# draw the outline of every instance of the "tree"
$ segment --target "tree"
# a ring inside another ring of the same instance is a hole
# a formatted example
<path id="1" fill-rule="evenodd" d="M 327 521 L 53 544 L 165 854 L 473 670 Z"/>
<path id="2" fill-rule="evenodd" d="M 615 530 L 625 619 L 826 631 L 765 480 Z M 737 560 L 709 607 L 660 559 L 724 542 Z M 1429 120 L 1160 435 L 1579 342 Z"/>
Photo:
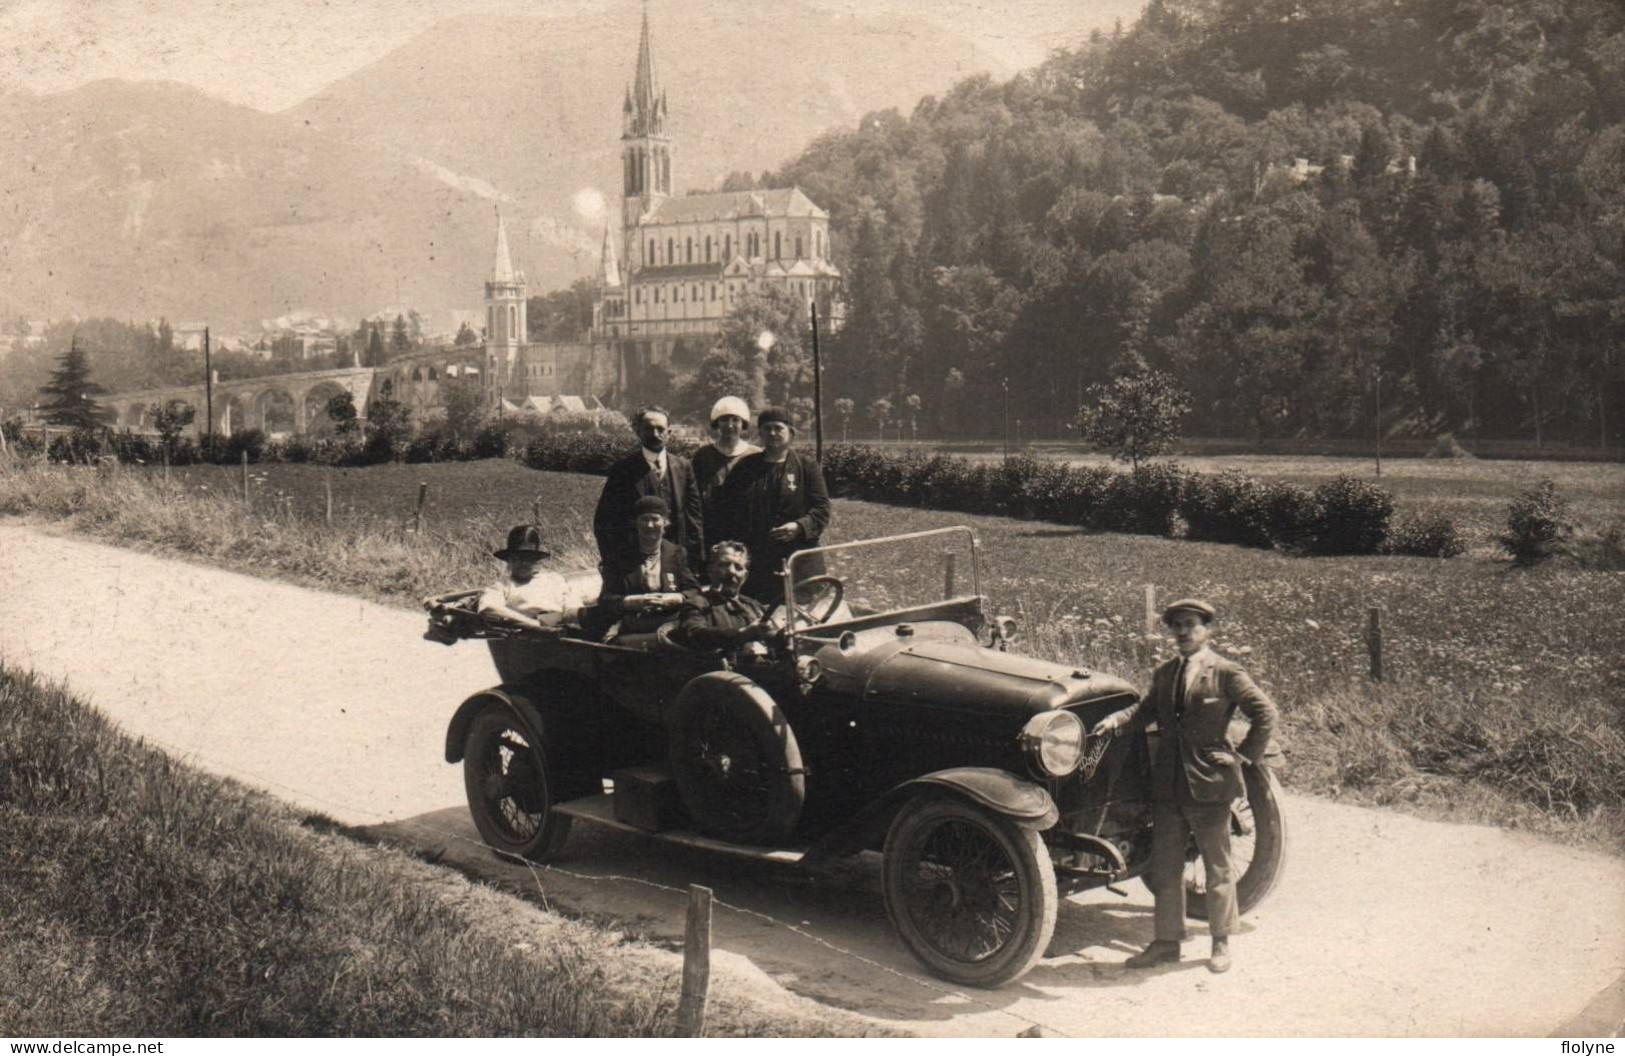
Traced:
<path id="1" fill-rule="evenodd" d="M 172 451 L 175 444 L 184 430 L 194 422 L 196 415 L 195 408 L 181 400 L 173 399 L 161 404 L 154 404 L 151 408 L 153 426 L 158 432 L 165 446 Z"/>
<path id="2" fill-rule="evenodd" d="M 390 358 L 397 358 L 410 352 L 412 348 L 412 343 L 406 319 L 398 313 L 392 326 L 390 342 Z"/>
<path id="3" fill-rule="evenodd" d="M 835 409 L 841 419 L 842 427 L 842 441 L 846 443 L 849 439 L 848 431 L 850 418 L 855 409 L 855 402 L 849 398 L 842 397 L 835 400 Z"/>
<path id="4" fill-rule="evenodd" d="M 883 397 L 875 400 L 871 403 L 869 410 L 870 415 L 875 421 L 877 425 L 877 435 L 878 439 L 884 439 L 885 428 L 891 417 L 893 409 L 893 403 L 888 399 Z"/>
<path id="5" fill-rule="evenodd" d="M 381 367 L 387 364 L 387 358 L 379 329 L 372 326 L 369 330 L 369 335 L 366 351 L 362 361 L 364 367 Z"/>
<path id="6" fill-rule="evenodd" d="M 1124 372 L 1109 384 L 1095 384 L 1089 388 L 1089 397 L 1095 403 L 1079 410 L 1080 433 L 1094 446 L 1109 450 L 1116 460 L 1129 462 L 1137 469 L 1141 461 L 1165 451 L 1179 434 L 1180 419 L 1190 410 L 1190 396 L 1169 374 L 1146 367 Z"/>
<path id="7" fill-rule="evenodd" d="M 454 339 L 455 346 L 460 348 L 472 346 L 479 343 L 479 337 L 466 321 L 461 323 Z"/>
<path id="8" fill-rule="evenodd" d="M 811 386 L 810 357 L 803 346 L 802 333 L 805 325 L 800 300 L 779 286 L 746 292 L 724 319 L 712 349 L 725 354 L 727 369 L 739 371 L 750 378 L 750 403 L 758 408 L 771 404 L 787 405 L 793 396 L 806 394 Z"/>
<path id="9" fill-rule="evenodd" d="M 905 404 L 909 412 L 911 440 L 917 443 L 918 439 L 918 430 L 917 425 L 918 415 L 923 405 L 919 394 L 911 394 L 906 397 Z"/>
<path id="10" fill-rule="evenodd" d="M 480 385 L 473 378 L 447 377 L 441 381 L 441 396 L 444 407 L 446 429 L 455 440 L 474 435 L 485 422 L 486 410 Z"/>
<path id="11" fill-rule="evenodd" d="M 39 388 L 40 394 L 48 398 L 39 408 L 48 424 L 68 426 L 78 429 L 89 429 L 105 424 L 111 417 L 110 412 L 99 405 L 94 397 L 108 392 L 104 387 L 89 380 L 90 368 L 87 355 L 74 337 L 67 352 L 62 354 L 47 383 Z"/>
<path id="12" fill-rule="evenodd" d="M 325 407 L 325 413 L 334 424 L 334 431 L 342 435 L 356 432 L 358 428 L 358 416 L 353 395 L 347 391 L 335 395 L 329 399 Z"/>

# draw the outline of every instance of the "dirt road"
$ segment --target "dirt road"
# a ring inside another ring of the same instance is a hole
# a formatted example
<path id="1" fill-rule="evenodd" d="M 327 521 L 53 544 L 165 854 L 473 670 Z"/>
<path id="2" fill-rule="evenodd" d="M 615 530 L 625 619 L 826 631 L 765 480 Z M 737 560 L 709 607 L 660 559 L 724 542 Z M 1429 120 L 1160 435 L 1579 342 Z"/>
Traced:
<path id="1" fill-rule="evenodd" d="M 1231 975 L 1211 977 L 1198 960 L 1146 975 L 1118 967 L 1150 932 L 1150 897 L 1136 884 L 1125 899 L 1101 892 L 1066 901 L 1049 954 L 1027 978 L 1001 991 L 960 993 L 919 971 L 885 924 L 875 862 L 866 859 L 817 883 L 789 870 L 741 865 L 635 836 L 578 828 L 560 868 L 537 871 L 503 865 L 475 844 L 457 769 L 442 762 L 444 723 L 458 700 L 494 680 L 483 648 L 423 643 L 417 614 L 0 523 L 0 659 L 66 682 L 126 728 L 201 765 L 350 824 L 370 826 L 567 912 L 608 917 L 659 942 L 680 939 L 684 885 L 710 884 L 719 900 L 714 939 L 722 978 L 767 994 L 776 986 L 924 1034 L 1010 1036 L 1032 1026 L 1073 1035 L 1526 1035 L 1617 1029 L 1616 984 L 1625 970 L 1625 862 L 1486 827 L 1449 825 L 1302 797 L 1288 797 L 1291 852 L 1283 887 L 1242 925 Z M 1187 952 L 1205 952 L 1200 926 Z"/>

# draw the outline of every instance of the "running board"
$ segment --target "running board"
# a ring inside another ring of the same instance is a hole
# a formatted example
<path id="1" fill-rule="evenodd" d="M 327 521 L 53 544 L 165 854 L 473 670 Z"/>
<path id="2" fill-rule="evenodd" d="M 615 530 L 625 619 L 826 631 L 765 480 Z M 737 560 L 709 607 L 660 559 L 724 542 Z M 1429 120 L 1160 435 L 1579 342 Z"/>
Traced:
<path id="1" fill-rule="evenodd" d="M 573 800 L 556 806 L 552 809 L 557 814 L 591 823 L 672 843 L 731 855 L 735 857 L 792 865 L 799 864 L 805 856 L 805 849 L 791 849 L 747 846 L 720 840 L 687 830 L 650 831 L 619 820 L 614 815 L 613 793 L 604 793 Z"/>

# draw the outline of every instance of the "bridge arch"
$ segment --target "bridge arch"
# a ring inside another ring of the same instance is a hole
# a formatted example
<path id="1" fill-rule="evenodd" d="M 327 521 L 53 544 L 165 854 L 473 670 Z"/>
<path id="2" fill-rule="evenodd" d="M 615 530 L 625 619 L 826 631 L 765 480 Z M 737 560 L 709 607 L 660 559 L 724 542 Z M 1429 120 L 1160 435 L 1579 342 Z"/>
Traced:
<path id="1" fill-rule="evenodd" d="M 297 407 L 292 396 L 286 389 L 279 387 L 269 387 L 260 392 L 254 399 L 254 416 L 266 434 L 298 432 Z"/>
<path id="2" fill-rule="evenodd" d="M 314 434 L 328 434 L 334 432 L 335 424 L 326 412 L 328 402 L 333 398 L 351 391 L 334 381 L 322 381 L 312 386 L 304 392 L 302 400 L 303 416 L 306 432 Z M 361 414 L 362 408 L 358 406 L 357 411 Z"/>
<path id="3" fill-rule="evenodd" d="M 216 431 L 225 435 L 230 435 L 244 431 L 249 428 L 248 412 L 243 400 L 236 393 L 226 393 L 216 399 Z"/>

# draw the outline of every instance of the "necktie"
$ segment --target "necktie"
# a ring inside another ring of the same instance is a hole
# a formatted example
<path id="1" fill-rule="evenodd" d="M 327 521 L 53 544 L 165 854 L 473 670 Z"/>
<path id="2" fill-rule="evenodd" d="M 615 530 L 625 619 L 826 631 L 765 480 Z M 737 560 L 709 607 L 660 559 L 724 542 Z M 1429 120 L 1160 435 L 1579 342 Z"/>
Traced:
<path id="1" fill-rule="evenodd" d="M 1182 657 L 1176 672 L 1174 682 L 1174 716 L 1177 721 L 1181 720 L 1184 711 L 1185 697 L 1185 679 L 1187 668 L 1188 658 Z"/>

